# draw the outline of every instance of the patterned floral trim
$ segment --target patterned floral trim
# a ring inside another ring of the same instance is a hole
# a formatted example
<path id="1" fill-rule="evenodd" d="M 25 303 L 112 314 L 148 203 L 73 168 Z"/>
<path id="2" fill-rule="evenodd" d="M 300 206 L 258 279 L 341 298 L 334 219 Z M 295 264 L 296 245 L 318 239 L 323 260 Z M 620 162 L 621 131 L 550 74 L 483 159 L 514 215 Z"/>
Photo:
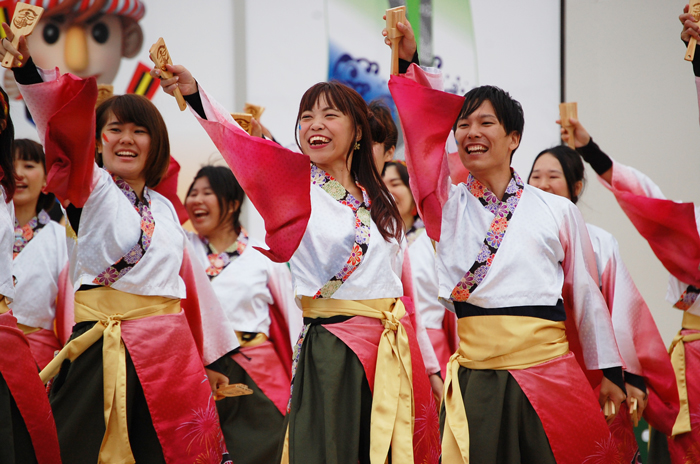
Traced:
<path id="1" fill-rule="evenodd" d="M 150 245 L 155 226 L 155 222 L 151 212 L 150 205 L 151 201 L 148 193 L 148 189 L 144 187 L 143 201 L 140 200 L 129 184 L 116 175 L 112 174 L 112 178 L 123 194 L 125 195 L 141 218 L 141 225 L 140 223 L 141 234 L 138 243 L 131 248 L 126 254 L 115 263 L 102 272 L 93 280 L 93 284 L 105 286 L 109 286 L 128 273 L 140 260 L 147 251 Z"/>
<path id="2" fill-rule="evenodd" d="M 470 174 L 467 181 L 466 185 L 469 190 L 494 216 L 475 262 L 453 290 L 450 299 L 453 301 L 466 302 L 470 296 L 485 277 L 489 270 L 506 232 L 510 220 L 522 195 L 524 184 L 516 172 L 511 169 L 512 177 L 502 200 L 500 200 L 480 182 Z"/>
<path id="3" fill-rule="evenodd" d="M 286 412 L 288 415 L 291 410 L 291 404 L 293 389 L 294 380 L 301 351 L 304 341 L 310 327 L 308 324 L 304 325 L 301 331 L 297 342 L 294 347 L 293 352 L 292 376 L 291 378 L 292 380 L 290 388 L 290 394 Z"/>
<path id="4" fill-rule="evenodd" d="M 22 227 L 19 226 L 16 217 L 15 219 L 14 228 L 15 240 L 13 246 L 13 260 L 17 257 L 26 246 L 43 227 L 51 221 L 50 217 L 46 211 L 41 210 L 38 215 L 34 217 Z"/>
<path id="5" fill-rule="evenodd" d="M 226 266 L 227 266 L 243 253 L 247 245 L 249 237 L 246 230 L 241 227 L 241 231 L 236 241 L 223 252 L 219 253 L 216 250 L 206 239 L 203 239 L 209 250 L 208 258 L 210 263 L 209 267 L 205 271 L 211 280 L 220 274 Z"/>
<path id="6" fill-rule="evenodd" d="M 355 215 L 355 240 L 351 254 L 348 260 L 341 270 L 336 274 L 314 295 L 313 299 L 330 298 L 334 294 L 358 267 L 367 251 L 370 237 L 370 227 L 371 217 L 370 212 L 371 202 L 364 188 L 358 184 L 356 185 L 362 190 L 363 200 L 362 203 L 352 195 L 335 179 L 317 166 L 311 165 L 311 183 L 319 186 L 338 202 L 350 208 Z"/>
<path id="7" fill-rule="evenodd" d="M 684 291 L 679 300 L 674 306 L 676 308 L 684 311 L 690 308 L 695 302 L 700 294 L 700 288 L 689 285 L 687 289 Z"/>
<path id="8" fill-rule="evenodd" d="M 425 226 L 422 220 L 418 216 L 414 222 L 412 227 L 406 232 L 407 243 L 409 247 L 419 238 L 421 234 L 425 232 Z"/>

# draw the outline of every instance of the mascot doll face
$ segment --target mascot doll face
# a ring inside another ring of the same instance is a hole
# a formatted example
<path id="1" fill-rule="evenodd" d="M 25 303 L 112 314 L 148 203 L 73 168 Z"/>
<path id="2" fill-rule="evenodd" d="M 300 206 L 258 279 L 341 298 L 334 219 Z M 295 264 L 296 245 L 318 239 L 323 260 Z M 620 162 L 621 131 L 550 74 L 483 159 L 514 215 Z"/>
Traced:
<path id="1" fill-rule="evenodd" d="M 131 58 L 137 55 L 143 43 L 143 34 L 138 22 L 145 13 L 145 7 L 142 0 L 93 0 L 89 2 L 82 0 L 52 0 L 34 31 L 28 39 L 34 61 L 40 67 L 46 69 L 60 68 L 61 73 L 71 73 L 82 78 L 96 77 L 98 84 L 111 84 L 118 73 L 122 57 Z M 42 6 L 47 2 L 43 0 L 23 0 L 28 3 Z"/>
<path id="2" fill-rule="evenodd" d="M 115 15 L 102 15 L 93 20 L 79 24 L 71 21 L 63 16 L 56 16 L 41 20 L 34 34 L 28 38 L 35 63 L 41 68 L 50 69 L 57 67 L 63 72 L 68 72 L 83 78 L 95 76 L 98 83 L 111 84 L 119 69 L 124 46 L 124 33 L 121 18 Z"/>

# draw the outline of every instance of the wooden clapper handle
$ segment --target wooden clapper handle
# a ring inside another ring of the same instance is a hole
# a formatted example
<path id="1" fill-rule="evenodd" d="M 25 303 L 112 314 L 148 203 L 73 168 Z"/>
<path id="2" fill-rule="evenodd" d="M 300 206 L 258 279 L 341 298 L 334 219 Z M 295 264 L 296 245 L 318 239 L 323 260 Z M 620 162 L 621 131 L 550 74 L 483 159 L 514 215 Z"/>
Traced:
<path id="1" fill-rule="evenodd" d="M 393 75 L 399 75 L 399 48 L 403 35 L 397 27 L 397 23 L 400 22 L 405 23 L 406 18 L 405 14 L 406 8 L 405 6 L 398 7 L 386 10 L 386 20 L 387 38 L 391 39 L 392 44 L 391 47 L 392 58 L 391 73 Z"/>
<path id="2" fill-rule="evenodd" d="M 577 112 L 577 102 L 567 102 L 565 103 L 561 103 L 559 107 L 560 111 L 560 119 L 562 127 L 567 131 L 569 137 L 568 145 L 571 149 L 575 149 L 574 129 L 570 122 L 570 118 L 578 119 Z"/>
<path id="3" fill-rule="evenodd" d="M 26 37 L 32 34 L 34 29 L 40 20 L 44 11 L 41 7 L 19 2 L 16 5 L 14 14 L 10 26 L 14 36 L 11 42 L 14 47 L 18 49 L 19 40 L 22 35 Z M 2 66 L 9 69 L 16 63 L 15 57 L 7 51 L 2 61 Z"/>

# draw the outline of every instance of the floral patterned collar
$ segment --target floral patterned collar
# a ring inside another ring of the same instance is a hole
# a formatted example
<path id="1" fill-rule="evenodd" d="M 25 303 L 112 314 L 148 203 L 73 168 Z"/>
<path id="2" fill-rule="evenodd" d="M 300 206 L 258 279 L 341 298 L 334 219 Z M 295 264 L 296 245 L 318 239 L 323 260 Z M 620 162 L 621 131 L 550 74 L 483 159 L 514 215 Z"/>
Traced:
<path id="1" fill-rule="evenodd" d="M 43 227 L 50 222 L 50 217 L 46 211 L 42 210 L 39 213 L 23 226 L 19 226 L 16 217 L 14 227 L 15 240 L 13 246 L 13 260 L 17 257 L 26 246 Z"/>
<path id="2" fill-rule="evenodd" d="M 93 280 L 93 284 L 105 286 L 109 286 L 125 275 L 137 264 L 147 251 L 150 245 L 155 226 L 155 222 L 151 212 L 151 201 L 147 186 L 144 188 L 143 197 L 143 201 L 139 199 L 136 193 L 129 184 L 118 176 L 111 174 L 115 183 L 120 190 L 130 202 L 141 218 L 140 228 L 141 234 L 138 243 L 133 246 L 126 254 L 115 263 L 102 272 Z"/>
<path id="3" fill-rule="evenodd" d="M 685 310 L 689 309 L 693 305 L 700 295 L 700 288 L 689 285 L 687 289 L 683 293 L 680 298 L 679 301 L 674 304 L 674 307 L 678 309 Z"/>
<path id="4" fill-rule="evenodd" d="M 452 291 L 451 301 L 466 302 L 470 296 L 485 277 L 489 270 L 506 232 L 510 221 L 522 195 L 524 186 L 523 182 L 516 172 L 511 169 L 512 177 L 506 189 L 503 199 L 499 201 L 498 197 L 470 174 L 467 181 L 466 185 L 471 194 L 475 196 L 487 210 L 494 214 L 494 218 L 491 223 L 483 243 L 475 261 L 469 270 Z"/>
<path id="5" fill-rule="evenodd" d="M 425 227 L 424 223 L 421 218 L 417 217 L 414 222 L 412 226 L 406 233 L 407 243 L 409 247 L 416 241 L 421 234 L 425 232 Z"/>
<path id="6" fill-rule="evenodd" d="M 202 238 L 203 242 L 206 244 L 209 250 L 208 259 L 210 264 L 205 273 L 209 276 L 210 280 L 219 275 L 223 270 L 227 266 L 243 253 L 248 243 L 248 236 L 247 231 L 242 227 L 236 241 L 224 251 L 219 253 L 206 239 Z"/>
<path id="7" fill-rule="evenodd" d="M 342 285 L 358 267 L 367 251 L 370 238 L 370 232 L 371 216 L 370 212 L 371 202 L 365 190 L 360 184 L 356 185 L 362 190 L 363 199 L 362 203 L 346 190 L 343 185 L 323 170 L 312 164 L 311 169 L 311 183 L 320 187 L 339 203 L 350 208 L 355 215 L 355 239 L 350 257 L 342 268 L 315 294 L 314 299 L 323 298 L 330 298 Z"/>

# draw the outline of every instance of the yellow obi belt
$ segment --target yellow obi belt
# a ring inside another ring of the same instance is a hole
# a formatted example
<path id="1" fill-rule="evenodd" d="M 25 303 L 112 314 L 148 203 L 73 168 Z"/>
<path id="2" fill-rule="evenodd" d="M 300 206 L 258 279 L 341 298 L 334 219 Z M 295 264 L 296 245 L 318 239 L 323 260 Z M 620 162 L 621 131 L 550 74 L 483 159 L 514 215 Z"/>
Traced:
<path id="1" fill-rule="evenodd" d="M 127 293 L 108 287 L 99 287 L 76 292 L 74 310 L 76 323 L 95 321 L 96 323 L 91 329 L 70 341 L 40 373 L 41 381 L 45 383 L 57 374 L 64 360 L 73 361 L 98 340 L 103 337 L 104 411 L 106 430 L 101 447 L 99 457 L 99 462 L 135 462 L 129 442 L 126 412 L 126 356 L 125 347 L 121 337 L 121 322 L 169 314 L 177 314 L 181 311 L 180 300 L 157 296 L 144 296 Z"/>
<path id="2" fill-rule="evenodd" d="M 257 333 L 243 332 L 237 331 L 235 332 L 239 342 L 241 348 L 258 346 L 262 344 L 268 340 L 268 337 L 263 333 Z"/>
<path id="3" fill-rule="evenodd" d="M 443 451 L 443 462 L 469 463 L 469 427 L 458 376 L 460 366 L 471 369 L 492 370 L 518 370 L 532 367 L 562 356 L 569 352 L 569 346 L 565 331 L 564 321 L 530 316 L 510 315 L 471 315 L 458 318 L 458 331 L 460 339 L 459 349 L 450 359 L 447 369 L 444 391 L 444 401 L 446 416 L 442 447 Z"/>
<path id="4" fill-rule="evenodd" d="M 680 409 L 672 430 L 672 436 L 674 436 L 691 431 L 690 415 L 687 388 L 686 373 L 685 351 L 684 344 L 694 341 L 700 340 L 700 333 L 681 334 L 683 330 L 700 330 L 700 317 L 689 313 L 686 311 L 683 316 L 682 325 L 682 329 L 673 340 L 669 350 L 671 357 L 671 362 L 676 375 L 677 387 L 679 393 Z"/>
<path id="5" fill-rule="evenodd" d="M 7 303 L 6 299 L 7 298 L 2 295 L 0 295 L 0 314 L 3 314 L 9 311 L 10 309 Z"/>
<path id="6" fill-rule="evenodd" d="M 391 298 L 367 300 L 314 299 L 302 296 L 301 304 L 304 318 L 326 318 L 334 316 L 361 316 L 380 320 L 384 328 L 378 346 L 371 416 L 370 441 L 370 458 L 373 463 L 386 462 L 390 447 L 394 463 L 413 463 L 413 424 L 414 410 L 412 384 L 412 370 L 410 348 L 408 336 L 400 321 L 406 314 L 405 307 L 400 299 Z"/>

